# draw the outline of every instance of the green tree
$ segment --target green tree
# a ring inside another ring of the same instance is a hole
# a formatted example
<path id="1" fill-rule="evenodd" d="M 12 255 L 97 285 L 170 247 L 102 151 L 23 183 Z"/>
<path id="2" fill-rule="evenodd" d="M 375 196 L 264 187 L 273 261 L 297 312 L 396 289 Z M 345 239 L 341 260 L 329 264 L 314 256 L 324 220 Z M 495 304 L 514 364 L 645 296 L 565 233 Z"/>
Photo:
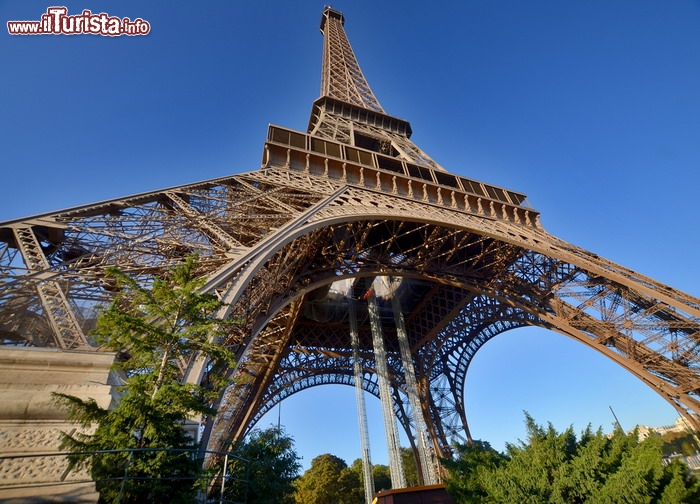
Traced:
<path id="1" fill-rule="evenodd" d="M 457 447 L 458 458 L 444 463 L 449 472 L 448 489 L 458 502 L 479 503 L 555 503 L 559 504 L 596 503 L 621 503 L 676 504 L 700 502 L 700 483 L 689 475 L 688 468 L 678 461 L 664 465 L 660 438 L 655 435 L 639 442 L 636 431 L 628 435 L 617 429 L 611 436 L 604 435 L 600 429 L 595 433 L 588 427 L 578 440 L 570 428 L 560 434 L 550 425 L 545 429 L 526 414 L 527 441 L 507 445 L 506 455 L 496 452 L 486 443 L 476 443 L 470 447 Z"/>
<path id="2" fill-rule="evenodd" d="M 479 472 L 485 472 L 492 471 L 508 459 L 504 455 L 492 448 L 488 442 L 476 440 L 469 444 L 455 444 L 456 455 L 454 460 L 443 460 L 442 465 L 447 470 L 446 487 L 451 496 L 459 502 L 467 502 L 471 504 L 477 504 L 488 501 L 486 491 L 480 480 Z"/>
<path id="3" fill-rule="evenodd" d="M 403 466 L 406 483 L 408 487 L 416 486 L 419 485 L 417 464 L 415 455 L 413 449 L 408 447 L 402 447 L 400 450 L 400 454 Z"/>
<path id="4" fill-rule="evenodd" d="M 323 454 L 313 459 L 310 467 L 294 484 L 296 490 L 295 497 L 296 502 L 300 504 L 356 504 L 357 490 L 360 483 L 353 470 L 349 470 L 345 461 L 331 454 Z"/>
<path id="5" fill-rule="evenodd" d="M 143 285 L 116 268 L 107 269 L 106 276 L 118 292 L 112 303 L 101 310 L 93 335 L 102 348 L 119 352 L 120 357 L 113 366 L 124 378 L 117 405 L 111 409 L 102 409 L 95 401 L 57 394 L 57 402 L 68 410 L 70 418 L 87 429 L 96 427 L 93 434 L 64 435 L 63 446 L 73 452 L 88 452 L 110 450 L 126 450 L 121 451 L 71 456 L 71 463 L 88 467 L 99 491 L 101 502 L 193 502 L 201 465 L 200 461 L 185 451 L 198 448 L 183 426 L 190 417 L 215 414 L 211 406 L 224 381 L 216 378 L 208 387 L 181 382 L 180 362 L 198 353 L 209 358 L 214 367 L 232 365 L 232 354 L 216 342 L 224 333 L 227 322 L 217 318 L 216 313 L 222 305 L 214 295 L 198 292 L 204 281 L 196 277 L 197 257 L 191 255 L 179 266 L 172 269 L 166 278 L 156 278 L 148 285 Z"/>
<path id="6" fill-rule="evenodd" d="M 662 435 L 664 455 L 682 454 L 686 457 L 698 452 L 698 447 L 697 442 L 692 432 L 669 432 Z"/>
<path id="7" fill-rule="evenodd" d="M 372 466 L 372 474 L 374 479 L 375 487 L 376 491 L 392 489 L 392 485 L 389 467 L 387 465 L 377 464 Z"/>
<path id="8" fill-rule="evenodd" d="M 529 442 L 506 446 L 509 460 L 491 472 L 490 477 L 484 480 L 488 496 L 495 502 L 550 502 L 559 470 L 571 458 L 575 451 L 575 436 L 570 428 L 559 434 L 550 423 L 547 430 L 536 424 L 532 417 L 526 414 L 526 424 Z"/>
<path id="9" fill-rule="evenodd" d="M 294 504 L 294 483 L 301 469 L 300 458 L 294 449 L 293 439 L 280 428 L 272 427 L 264 430 L 253 430 L 245 440 L 232 448 L 233 455 L 241 459 L 231 458 L 229 464 L 229 472 L 233 477 L 226 490 L 225 497 L 228 501 L 245 502 L 253 504 Z"/>
<path id="10" fill-rule="evenodd" d="M 364 476 L 362 460 L 361 458 L 356 458 L 350 466 L 343 470 L 349 473 L 346 477 L 348 482 L 355 486 L 352 490 L 352 502 L 356 502 L 359 504 L 364 504 Z M 351 499 L 349 495 L 347 499 Z"/>
<path id="11" fill-rule="evenodd" d="M 344 504 L 365 504 L 364 493 L 364 483 L 361 471 L 357 472 L 355 467 L 351 466 L 342 469 L 339 479 L 339 485 L 345 489 L 345 495 L 343 495 L 340 501 Z"/>
<path id="12" fill-rule="evenodd" d="M 382 490 L 387 490 L 392 488 L 389 468 L 387 465 L 375 464 L 372 467 L 372 474 L 375 492 Z M 361 458 L 356 458 L 353 463 L 346 469 L 354 473 L 353 480 L 357 482 L 357 486 L 354 492 L 357 496 L 352 498 L 359 503 L 364 503 L 364 476 Z"/>

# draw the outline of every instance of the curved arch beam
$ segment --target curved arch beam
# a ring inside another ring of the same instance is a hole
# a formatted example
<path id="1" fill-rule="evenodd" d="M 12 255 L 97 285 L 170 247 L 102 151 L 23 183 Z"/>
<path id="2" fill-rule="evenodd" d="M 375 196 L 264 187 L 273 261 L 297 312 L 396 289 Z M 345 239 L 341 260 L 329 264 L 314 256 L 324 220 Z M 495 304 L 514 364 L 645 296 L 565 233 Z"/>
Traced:
<path id="1" fill-rule="evenodd" d="M 649 342 L 656 342 L 658 349 L 651 349 L 651 355 L 659 355 L 664 349 L 662 341 L 666 333 L 674 333 L 676 345 L 688 363 L 692 364 L 693 354 L 689 349 L 697 338 L 697 321 L 693 314 L 697 300 L 681 293 L 670 297 L 668 289 L 659 288 L 662 300 L 648 296 L 653 281 L 634 277 L 604 261 L 588 270 L 590 260 L 576 248 L 565 249 L 557 242 L 556 255 L 576 260 L 579 264 L 568 263 L 555 256 L 515 246 L 522 238 L 513 231 L 533 232 L 503 225 L 496 241 L 496 233 L 476 230 L 468 226 L 420 221 L 394 209 L 379 213 L 375 207 L 372 220 L 362 220 L 354 208 L 350 219 L 347 214 L 321 218 L 320 213 L 331 211 L 332 204 L 326 204 L 320 212 L 313 215 L 316 221 L 303 224 L 286 241 L 290 246 L 303 235 L 323 242 L 323 260 L 313 256 L 313 269 L 297 269 L 289 278 L 297 286 L 281 295 L 268 297 L 271 301 L 266 307 L 266 314 L 281 310 L 293 296 L 308 292 L 345 276 L 384 274 L 421 278 L 477 293 L 485 293 L 510 306 L 519 307 L 541 319 L 597 349 L 611 347 L 622 353 L 634 346 L 637 353 Z M 684 406 L 696 412 L 697 373 L 681 360 L 660 358 L 661 365 L 654 367 L 654 363 L 620 358 L 608 349 L 604 353 L 639 376 L 647 377 L 649 383 L 660 383 L 659 375 L 673 386 L 682 383 L 686 391 L 675 388 L 669 398 L 682 397 Z M 456 269 L 447 267 L 457 252 L 435 252 L 436 241 L 453 245 L 458 242 L 478 249 L 482 259 L 501 257 L 499 276 L 490 278 L 487 285 L 473 268 L 465 278 L 464 262 Z M 404 238 L 411 234 L 420 235 L 422 244 L 398 254 L 392 247 L 402 238 L 395 230 L 405 231 Z M 638 328 L 655 333 L 641 343 L 631 344 L 616 327 L 624 325 L 632 331 Z M 595 341 L 581 337 L 582 331 L 575 326 L 596 322 L 593 313 L 598 313 L 597 325 L 591 331 L 600 337 Z M 385 240 L 370 243 L 373 232 L 381 226 L 392 227 Z M 388 213 L 402 215 L 402 220 L 380 220 Z M 578 306 L 563 302 L 567 298 L 585 300 Z M 552 252 L 552 247 L 532 242 L 537 249 Z M 283 251 L 266 251 L 268 261 Z M 312 259 L 293 254 L 298 264 Z M 347 253 L 348 240 L 353 242 L 353 253 Z M 264 327 L 265 323 L 258 320 L 254 326 Z M 631 309 L 621 312 L 623 304 Z M 399 257 L 403 252 L 410 260 Z M 294 270 L 286 263 L 287 271 Z M 255 270 L 249 273 L 255 279 Z"/>

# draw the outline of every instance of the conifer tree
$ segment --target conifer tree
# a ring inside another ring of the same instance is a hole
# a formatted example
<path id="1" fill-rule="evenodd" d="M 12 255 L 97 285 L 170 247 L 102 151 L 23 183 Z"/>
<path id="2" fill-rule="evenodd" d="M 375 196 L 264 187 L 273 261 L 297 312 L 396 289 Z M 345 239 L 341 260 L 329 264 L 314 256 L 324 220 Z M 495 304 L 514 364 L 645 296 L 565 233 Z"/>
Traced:
<path id="1" fill-rule="evenodd" d="M 600 429 L 596 432 L 588 428 L 577 438 L 571 427 L 560 433 L 550 424 L 545 428 L 537 424 L 532 417 L 526 414 L 527 441 L 507 445 L 506 454 L 501 454 L 491 448 L 488 443 L 476 442 L 471 445 L 457 446 L 458 456 L 455 461 L 446 461 L 445 466 L 449 472 L 447 488 L 457 503 L 484 504 L 554 503 L 561 504 L 598 503 L 692 504 L 700 502 L 700 482 L 690 475 L 688 467 L 678 460 L 664 464 L 660 437 L 653 435 L 640 442 L 636 432 L 627 434 L 618 429 L 611 435 L 604 435 Z"/>
<path id="2" fill-rule="evenodd" d="M 227 485 L 225 495 L 226 501 L 237 502 L 247 502 L 259 504 L 295 504 L 293 481 L 298 477 L 301 467 L 300 458 L 294 449 L 292 437 L 286 434 L 282 428 L 271 427 L 263 430 L 255 429 L 243 440 L 232 447 L 233 457 L 229 459 L 228 472 L 235 475 Z"/>
<path id="3" fill-rule="evenodd" d="M 110 305 L 102 309 L 92 334 L 100 347 L 119 353 L 113 368 L 125 378 L 118 390 L 119 399 L 115 407 L 103 410 L 93 399 L 86 400 L 56 393 L 58 403 L 66 408 L 71 419 L 93 434 L 64 435 L 63 447 L 82 454 L 69 457 L 73 464 L 87 467 L 96 483 L 101 502 L 164 502 L 175 504 L 193 501 L 200 478 L 201 461 L 196 454 L 197 444 L 184 428 L 188 418 L 215 414 L 212 405 L 225 381 L 212 372 L 208 387 L 182 382 L 181 363 L 196 354 L 208 358 L 213 369 L 233 365 L 232 353 L 217 343 L 230 322 L 216 318 L 222 303 L 213 295 L 199 292 L 204 281 L 196 277 L 198 262 L 197 256 L 190 256 L 180 265 L 172 269 L 166 278 L 156 278 L 146 286 L 116 268 L 109 268 L 105 273 L 118 292 Z"/>

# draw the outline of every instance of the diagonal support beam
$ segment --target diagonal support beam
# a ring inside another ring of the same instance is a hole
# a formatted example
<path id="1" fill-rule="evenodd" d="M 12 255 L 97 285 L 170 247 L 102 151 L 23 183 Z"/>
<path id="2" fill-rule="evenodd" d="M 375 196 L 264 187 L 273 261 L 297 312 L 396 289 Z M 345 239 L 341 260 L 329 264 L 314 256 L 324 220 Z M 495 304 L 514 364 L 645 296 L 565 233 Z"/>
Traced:
<path id="1" fill-rule="evenodd" d="M 171 200 L 193 223 L 195 227 L 199 228 L 211 239 L 219 245 L 230 250 L 242 246 L 242 244 L 221 228 L 203 215 L 189 204 L 181 197 L 174 192 L 170 191 L 165 193 Z"/>
<path id="2" fill-rule="evenodd" d="M 64 349 L 71 349 L 88 346 L 87 340 L 61 287 L 57 281 L 49 279 L 36 281 L 35 286 L 45 312 L 53 331 L 57 346 Z M 13 227 L 13 233 L 18 247 L 23 257 L 29 273 L 36 273 L 50 270 L 50 266 L 32 228 L 28 227 Z"/>

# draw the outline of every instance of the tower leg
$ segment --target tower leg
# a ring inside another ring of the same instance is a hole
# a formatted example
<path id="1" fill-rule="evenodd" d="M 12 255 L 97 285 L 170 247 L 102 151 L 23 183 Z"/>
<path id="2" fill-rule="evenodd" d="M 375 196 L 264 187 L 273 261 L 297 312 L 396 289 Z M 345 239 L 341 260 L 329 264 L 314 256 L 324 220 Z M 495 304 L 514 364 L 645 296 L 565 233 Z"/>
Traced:
<path id="1" fill-rule="evenodd" d="M 359 428 L 361 440 L 363 473 L 366 504 L 372 504 L 375 491 L 372 469 L 366 410 L 366 406 L 363 387 L 363 376 L 362 363 L 360 359 L 359 348 L 359 335 L 355 303 L 353 299 L 349 297 L 349 316 L 351 340 L 353 355 L 353 365 L 358 416 Z"/>
<path id="2" fill-rule="evenodd" d="M 391 392 L 388 366 L 379 310 L 373 288 L 368 299 L 368 306 L 377 372 L 379 390 L 384 422 L 389 460 L 390 474 L 393 488 L 402 488 L 406 487 L 405 475 L 401 458 L 398 431 L 393 405 L 393 400 Z"/>
<path id="3" fill-rule="evenodd" d="M 438 484 L 431 450 L 429 444 L 428 433 L 419 394 L 413 361 L 411 354 L 399 297 L 395 294 L 392 298 L 392 309 L 397 330 L 397 334 L 406 383 L 410 407 L 412 411 L 415 430 L 416 442 L 420 463 L 420 470 L 422 474 L 422 483 L 426 485 Z"/>

